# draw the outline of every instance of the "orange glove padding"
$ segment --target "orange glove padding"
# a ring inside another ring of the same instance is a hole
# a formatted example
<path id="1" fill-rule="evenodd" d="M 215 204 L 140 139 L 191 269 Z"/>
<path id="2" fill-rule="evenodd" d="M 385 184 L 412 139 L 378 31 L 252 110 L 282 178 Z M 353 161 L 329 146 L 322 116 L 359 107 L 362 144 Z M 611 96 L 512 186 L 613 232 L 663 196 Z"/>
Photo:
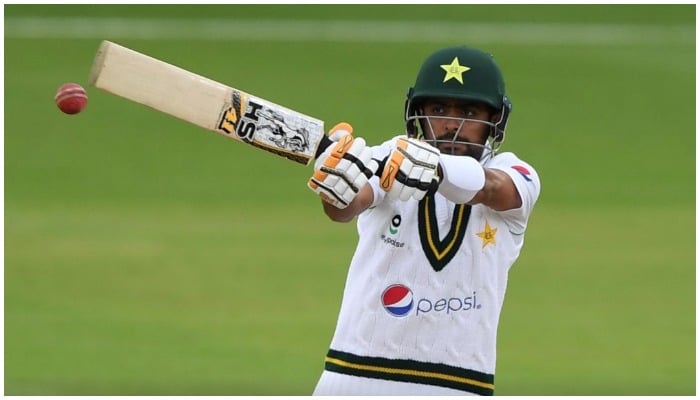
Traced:
<path id="1" fill-rule="evenodd" d="M 356 138 L 352 136 L 352 127 L 347 122 L 338 124 L 329 131 L 329 139 L 336 143 L 328 147 L 316 160 L 314 166 L 314 173 L 308 182 L 308 187 L 317 194 L 325 201 L 338 208 L 346 208 L 356 196 L 359 191 L 375 173 L 378 167 L 378 163 L 372 159 L 371 149 L 367 147 L 364 138 Z"/>

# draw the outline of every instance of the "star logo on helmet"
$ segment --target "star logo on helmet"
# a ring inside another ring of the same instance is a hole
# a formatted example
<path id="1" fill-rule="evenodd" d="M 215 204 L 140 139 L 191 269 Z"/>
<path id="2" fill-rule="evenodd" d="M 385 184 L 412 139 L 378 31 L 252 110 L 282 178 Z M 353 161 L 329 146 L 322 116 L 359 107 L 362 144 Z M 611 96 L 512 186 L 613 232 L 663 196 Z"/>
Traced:
<path id="1" fill-rule="evenodd" d="M 467 71 L 471 69 L 471 68 L 464 66 L 460 65 L 458 58 L 456 56 L 450 64 L 439 65 L 446 73 L 444 78 L 443 83 L 451 79 L 454 79 L 463 84 L 462 74 Z"/>

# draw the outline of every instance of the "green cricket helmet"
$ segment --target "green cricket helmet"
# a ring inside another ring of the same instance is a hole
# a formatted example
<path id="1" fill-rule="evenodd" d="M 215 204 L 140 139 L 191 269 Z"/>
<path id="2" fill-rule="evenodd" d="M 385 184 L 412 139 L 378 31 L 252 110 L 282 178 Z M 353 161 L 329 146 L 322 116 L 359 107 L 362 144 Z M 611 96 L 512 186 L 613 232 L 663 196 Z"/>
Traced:
<path id="1" fill-rule="evenodd" d="M 418 136 L 419 120 L 426 118 L 420 115 L 420 105 L 427 98 L 446 98 L 480 102 L 487 105 L 500 115 L 498 122 L 480 121 L 491 127 L 489 137 L 490 153 L 494 154 L 504 139 L 508 117 L 512 108 L 511 103 L 506 95 L 505 84 L 502 74 L 492 55 L 475 48 L 464 46 L 458 46 L 441 49 L 435 52 L 428 57 L 420 68 L 415 84 L 408 92 L 405 107 L 405 118 L 407 129 L 407 134 L 414 137 Z"/>

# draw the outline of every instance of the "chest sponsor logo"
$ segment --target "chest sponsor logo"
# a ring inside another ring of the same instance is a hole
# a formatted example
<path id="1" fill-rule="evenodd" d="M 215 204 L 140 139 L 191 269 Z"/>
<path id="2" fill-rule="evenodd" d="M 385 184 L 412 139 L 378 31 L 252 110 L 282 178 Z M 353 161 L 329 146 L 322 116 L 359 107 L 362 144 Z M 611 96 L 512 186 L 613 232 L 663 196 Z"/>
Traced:
<path id="1" fill-rule="evenodd" d="M 399 227 L 401 223 L 401 215 L 396 214 L 392 219 L 389 227 L 389 231 L 391 235 L 394 235 L 398 233 Z"/>
<path id="2" fill-rule="evenodd" d="M 460 295 L 452 297 L 434 298 L 422 297 L 414 301 L 414 295 L 412 290 L 405 285 L 395 284 L 386 288 L 381 296 L 382 305 L 389 314 L 395 317 L 418 316 L 431 314 L 448 315 L 458 312 L 463 312 L 473 310 L 479 310 L 483 307 L 478 301 L 477 296 L 477 292 L 473 291 L 467 296 Z"/>
<path id="3" fill-rule="evenodd" d="M 381 234 L 381 240 L 386 244 L 392 246 L 396 248 L 400 248 L 404 247 L 405 243 L 395 239 L 391 236 L 395 236 L 398 234 L 402 219 L 401 220 L 401 215 L 397 214 L 392 219 L 388 228 L 388 234 Z"/>
<path id="4" fill-rule="evenodd" d="M 398 317 L 404 317 L 410 313 L 414 304 L 412 291 L 404 285 L 396 284 L 386 288 L 382 294 L 381 299 L 383 305 L 386 311 L 393 316 Z"/>

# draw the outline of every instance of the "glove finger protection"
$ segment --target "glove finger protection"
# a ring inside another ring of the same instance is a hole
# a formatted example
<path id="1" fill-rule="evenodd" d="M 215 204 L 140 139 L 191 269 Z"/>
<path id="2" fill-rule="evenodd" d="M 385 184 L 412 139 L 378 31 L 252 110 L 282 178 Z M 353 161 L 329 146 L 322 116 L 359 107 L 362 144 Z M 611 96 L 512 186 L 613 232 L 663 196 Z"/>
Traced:
<path id="1" fill-rule="evenodd" d="M 314 164 L 314 173 L 308 182 L 307 186 L 325 201 L 340 209 L 346 208 L 357 195 L 360 190 L 377 170 L 379 164 L 372 159 L 372 152 L 363 138 L 353 138 L 352 133 L 352 127 L 346 123 L 340 123 L 331 129 L 329 133 L 329 139 L 335 143 L 327 148 L 317 159 Z"/>
<path id="2" fill-rule="evenodd" d="M 414 138 L 399 138 L 394 149 L 384 162 L 384 168 L 380 180 L 380 187 L 387 193 L 387 197 L 391 200 L 397 200 L 406 201 L 410 199 L 421 200 L 426 194 L 434 192 L 437 188 L 439 181 L 437 170 L 440 157 L 440 153 L 438 149 L 426 143 Z"/>

